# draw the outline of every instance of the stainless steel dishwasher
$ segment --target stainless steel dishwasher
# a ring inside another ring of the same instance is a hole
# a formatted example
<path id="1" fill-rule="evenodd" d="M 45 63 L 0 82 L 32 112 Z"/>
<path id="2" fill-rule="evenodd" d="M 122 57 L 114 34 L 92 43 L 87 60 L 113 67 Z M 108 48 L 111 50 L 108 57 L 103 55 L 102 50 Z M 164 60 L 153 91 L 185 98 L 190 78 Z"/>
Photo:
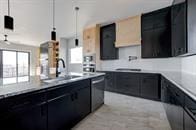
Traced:
<path id="1" fill-rule="evenodd" d="M 92 98 L 91 103 L 91 109 L 92 113 L 94 111 L 104 104 L 104 97 L 105 81 L 105 77 L 103 76 L 99 76 L 101 77 L 94 78 L 92 79 L 91 90 L 91 96 L 92 96 L 91 100 Z"/>

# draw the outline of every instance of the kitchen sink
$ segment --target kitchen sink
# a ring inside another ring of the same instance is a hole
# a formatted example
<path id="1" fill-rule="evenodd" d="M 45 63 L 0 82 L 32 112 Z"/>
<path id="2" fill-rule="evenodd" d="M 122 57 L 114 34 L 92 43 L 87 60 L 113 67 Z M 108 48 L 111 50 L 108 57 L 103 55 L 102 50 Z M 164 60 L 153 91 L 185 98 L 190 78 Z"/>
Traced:
<path id="1" fill-rule="evenodd" d="M 72 75 L 66 75 L 64 76 L 59 77 L 55 78 L 52 78 L 44 79 L 43 82 L 50 83 L 57 82 L 65 80 L 69 80 L 81 77 L 82 76 Z"/>

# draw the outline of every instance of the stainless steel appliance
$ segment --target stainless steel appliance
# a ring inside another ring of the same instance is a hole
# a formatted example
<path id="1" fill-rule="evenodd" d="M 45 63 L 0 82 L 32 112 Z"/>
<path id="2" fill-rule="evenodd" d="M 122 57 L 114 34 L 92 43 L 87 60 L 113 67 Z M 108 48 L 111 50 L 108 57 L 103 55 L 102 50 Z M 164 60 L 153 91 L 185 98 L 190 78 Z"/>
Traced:
<path id="1" fill-rule="evenodd" d="M 83 61 L 84 59 L 83 64 L 83 71 L 86 72 L 95 72 L 96 70 L 96 64 L 95 55 L 87 55 L 89 56 L 84 56 L 84 57 Z"/>
<path id="2" fill-rule="evenodd" d="M 105 77 L 103 76 L 102 76 L 92 79 L 92 83 L 91 88 L 92 86 L 91 90 L 91 94 L 92 98 L 91 103 L 92 107 L 91 105 L 91 110 L 92 112 L 99 108 L 100 106 L 104 104 L 104 97 L 105 81 Z"/>

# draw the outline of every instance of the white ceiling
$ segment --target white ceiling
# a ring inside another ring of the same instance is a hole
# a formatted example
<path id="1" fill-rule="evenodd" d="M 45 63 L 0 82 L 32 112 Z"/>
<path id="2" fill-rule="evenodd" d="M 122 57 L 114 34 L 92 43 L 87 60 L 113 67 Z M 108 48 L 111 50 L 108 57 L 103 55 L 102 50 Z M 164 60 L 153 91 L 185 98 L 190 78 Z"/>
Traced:
<path id="1" fill-rule="evenodd" d="M 56 0 L 56 22 L 57 34 L 58 38 L 63 37 L 69 37 L 74 35 L 75 31 L 75 15 L 74 8 L 76 5 L 80 7 L 79 18 L 79 31 L 82 32 L 82 28 L 90 24 L 111 22 L 120 19 L 136 15 L 154 10 L 171 5 L 173 0 Z M 11 16 L 13 16 L 15 21 L 15 28 L 14 32 L 9 33 L 9 40 L 24 44 L 33 45 L 37 46 L 42 43 L 46 41 L 50 40 L 50 32 L 52 29 L 52 0 L 10 0 L 11 6 Z M 4 39 L 3 35 L 4 31 L 3 26 L 3 17 L 7 12 L 7 0 L 0 0 L 0 40 Z"/>

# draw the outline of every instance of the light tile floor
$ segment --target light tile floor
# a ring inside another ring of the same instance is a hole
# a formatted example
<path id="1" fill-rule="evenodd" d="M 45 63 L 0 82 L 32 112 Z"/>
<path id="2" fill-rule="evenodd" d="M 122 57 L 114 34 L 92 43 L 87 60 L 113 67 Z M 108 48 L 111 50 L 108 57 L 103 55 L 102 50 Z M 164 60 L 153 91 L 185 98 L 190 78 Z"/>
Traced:
<path id="1" fill-rule="evenodd" d="M 76 126 L 71 130 L 171 130 L 163 107 L 162 103 L 144 99 L 112 93 L 108 92 L 105 92 L 105 104 L 95 112 L 91 114 L 82 121 Z"/>

